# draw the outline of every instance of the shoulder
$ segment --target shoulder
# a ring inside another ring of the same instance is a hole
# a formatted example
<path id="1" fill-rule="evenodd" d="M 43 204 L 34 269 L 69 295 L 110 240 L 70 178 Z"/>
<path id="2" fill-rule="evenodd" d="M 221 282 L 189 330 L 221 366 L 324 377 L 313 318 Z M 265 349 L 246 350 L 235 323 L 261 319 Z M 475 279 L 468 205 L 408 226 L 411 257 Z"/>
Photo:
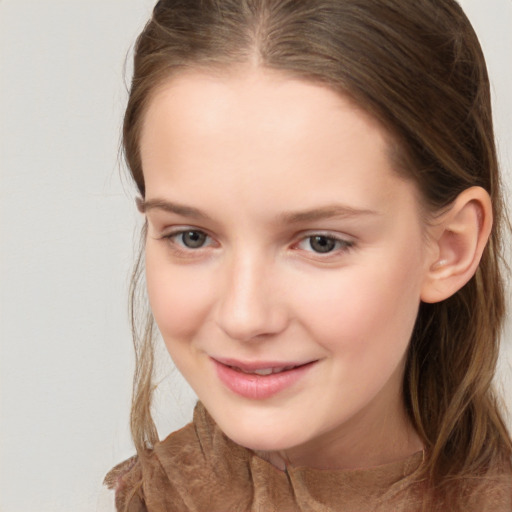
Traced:
<path id="1" fill-rule="evenodd" d="M 104 479 L 104 485 L 115 492 L 115 503 L 117 512 L 147 512 L 144 500 L 142 485 L 142 474 L 141 465 L 137 456 L 134 456 L 111 469 Z"/>
<path id="2" fill-rule="evenodd" d="M 105 478 L 105 484 L 115 491 L 116 508 L 117 512 L 162 512 L 196 510 L 249 510 L 252 491 L 249 451 L 226 438 L 199 402 L 194 412 L 194 421 L 183 428 L 173 433 L 140 456 L 131 458 L 112 469 Z"/>
<path id="3" fill-rule="evenodd" d="M 115 504 L 117 512 L 137 512 L 179 510 L 187 510 L 185 502 L 191 488 L 200 487 L 205 475 L 211 472 L 209 459 L 212 448 L 212 436 L 214 437 L 212 422 L 201 404 L 198 404 L 194 412 L 194 421 L 181 429 L 172 433 L 165 439 L 146 452 L 132 457 L 117 465 L 109 471 L 104 480 L 104 485 L 115 492 Z"/>
<path id="4" fill-rule="evenodd" d="M 507 461 L 507 464 L 501 464 L 496 471 L 492 472 L 488 477 L 483 479 L 479 496 L 484 500 L 488 510 L 495 512 L 508 512 L 512 511 L 512 461 Z M 478 496 L 474 498 L 478 501 Z"/>
<path id="5" fill-rule="evenodd" d="M 104 480 L 104 485 L 115 492 L 115 504 L 117 512 L 147 512 L 151 507 L 151 510 L 168 510 L 166 502 L 170 499 L 176 501 L 175 486 L 180 483 L 178 477 L 185 466 L 197 464 L 198 446 L 193 424 L 190 424 L 171 434 L 163 441 L 156 444 L 154 448 L 141 456 L 136 455 L 118 464 L 108 472 Z"/>
<path id="6" fill-rule="evenodd" d="M 508 461 L 504 463 L 500 461 L 489 468 L 483 474 L 477 475 L 473 478 L 469 477 L 461 482 L 460 488 L 458 489 L 460 496 L 464 496 L 467 512 L 512 512 L 512 464 Z"/>

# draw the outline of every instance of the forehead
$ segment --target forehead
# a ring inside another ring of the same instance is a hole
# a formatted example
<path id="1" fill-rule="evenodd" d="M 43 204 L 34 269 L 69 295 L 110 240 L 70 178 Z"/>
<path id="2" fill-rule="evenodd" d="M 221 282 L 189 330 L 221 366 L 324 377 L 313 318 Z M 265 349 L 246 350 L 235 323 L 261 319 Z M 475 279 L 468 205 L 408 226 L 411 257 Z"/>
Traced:
<path id="1" fill-rule="evenodd" d="M 276 118 L 279 118 L 279 126 L 288 131 L 305 119 L 304 115 L 316 110 L 315 117 L 322 116 L 324 122 L 329 121 L 329 112 L 354 111 L 369 124 L 373 125 L 383 137 L 388 137 L 386 131 L 378 125 L 377 121 L 364 112 L 348 95 L 336 91 L 330 86 L 311 80 L 299 78 L 282 71 L 256 67 L 252 68 L 240 66 L 231 70 L 217 69 L 192 69 L 183 71 L 169 78 L 158 85 L 150 96 L 143 122 L 143 135 L 152 111 L 160 108 L 164 105 L 178 112 L 181 107 L 189 112 L 191 121 L 198 121 L 197 113 L 201 116 L 202 127 L 209 120 L 216 122 L 222 118 L 222 114 L 227 114 L 233 123 L 245 116 L 243 124 L 250 122 L 277 128 Z M 233 116 L 230 110 L 235 108 L 242 116 Z M 284 118 L 281 113 L 288 114 Z"/>
<path id="2" fill-rule="evenodd" d="M 253 199 L 259 193 L 261 202 L 295 193 L 303 201 L 312 201 L 322 197 L 327 201 L 345 200 L 351 203 L 364 202 L 366 198 L 384 203 L 406 185 L 411 193 L 411 184 L 404 181 L 393 168 L 389 153 L 388 135 L 378 122 L 360 109 L 347 97 L 325 86 L 293 78 L 278 72 L 258 69 L 239 73 L 186 72 L 170 79 L 157 90 L 151 100 L 144 119 L 141 141 L 141 152 L 147 195 L 163 195 L 196 186 L 196 194 L 203 190 L 205 200 L 212 198 L 221 187 L 229 197 Z M 358 208 L 365 208 L 365 204 L 353 204 Z"/>

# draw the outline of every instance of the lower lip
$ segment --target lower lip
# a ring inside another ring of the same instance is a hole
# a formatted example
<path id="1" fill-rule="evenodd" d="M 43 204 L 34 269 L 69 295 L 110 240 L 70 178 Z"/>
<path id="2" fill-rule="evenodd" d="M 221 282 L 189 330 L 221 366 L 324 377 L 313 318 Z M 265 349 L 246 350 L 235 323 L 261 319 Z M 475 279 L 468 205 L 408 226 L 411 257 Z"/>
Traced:
<path id="1" fill-rule="evenodd" d="M 213 359 L 219 379 L 224 385 L 233 392 L 245 398 L 256 400 L 261 400 L 269 398 L 292 386 L 304 376 L 316 362 L 309 363 L 283 372 L 263 376 L 255 374 L 247 374 L 236 370 Z"/>

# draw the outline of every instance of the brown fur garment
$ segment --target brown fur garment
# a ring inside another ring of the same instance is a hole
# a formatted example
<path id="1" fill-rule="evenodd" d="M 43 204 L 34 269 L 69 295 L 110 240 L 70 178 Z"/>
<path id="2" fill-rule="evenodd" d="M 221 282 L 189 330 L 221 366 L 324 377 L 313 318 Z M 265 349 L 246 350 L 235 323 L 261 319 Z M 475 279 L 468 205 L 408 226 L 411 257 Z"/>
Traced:
<path id="1" fill-rule="evenodd" d="M 168 437 L 143 458 L 133 457 L 115 467 L 106 477 L 105 484 L 116 491 L 116 505 L 118 512 L 317 512 L 337 511 L 358 512 L 416 512 L 422 510 L 422 485 L 417 483 L 411 484 L 411 476 L 422 463 L 424 453 L 420 452 L 404 460 L 372 468 L 359 470 L 322 470 L 290 466 L 282 472 L 250 451 L 230 441 L 215 424 L 200 402 L 195 409 L 193 422 Z M 512 475 L 502 475 L 500 485 L 480 485 L 471 491 L 466 488 L 464 492 L 472 495 L 472 508 L 466 512 L 512 512 Z"/>

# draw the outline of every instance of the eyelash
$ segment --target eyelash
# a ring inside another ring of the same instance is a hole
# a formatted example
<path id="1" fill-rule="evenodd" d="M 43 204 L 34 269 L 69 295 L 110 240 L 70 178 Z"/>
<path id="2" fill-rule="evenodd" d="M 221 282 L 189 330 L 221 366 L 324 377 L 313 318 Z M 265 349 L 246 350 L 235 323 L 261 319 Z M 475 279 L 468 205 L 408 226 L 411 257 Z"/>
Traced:
<path id="1" fill-rule="evenodd" d="M 200 252 L 203 248 L 209 247 L 214 244 L 205 245 L 195 248 L 188 247 L 181 243 L 177 242 L 178 237 L 182 236 L 188 233 L 197 233 L 203 235 L 208 239 L 213 240 L 205 231 L 197 229 L 191 228 L 186 229 L 181 229 L 162 235 L 159 239 L 166 241 L 171 245 L 172 249 L 176 255 L 181 256 L 185 256 L 190 257 L 197 256 L 192 253 Z"/>
<path id="2" fill-rule="evenodd" d="M 345 253 L 356 247 L 354 242 L 331 234 L 318 232 L 310 234 L 301 238 L 299 242 L 294 246 L 297 247 L 304 243 L 308 244 L 311 249 L 313 249 L 312 244 L 315 238 L 318 239 L 323 239 L 324 242 L 328 241 L 334 243 L 334 248 L 325 252 L 303 249 L 314 254 L 318 257 L 322 257 L 326 258 L 330 256 L 339 254 L 340 252 Z"/>
<path id="3" fill-rule="evenodd" d="M 355 242 L 328 233 L 316 232 L 311 233 L 301 237 L 299 241 L 293 244 L 292 249 L 297 250 L 303 250 L 320 258 L 325 258 L 342 253 L 346 253 L 355 248 Z M 198 234 L 205 237 L 205 240 L 214 240 L 205 231 L 198 229 L 191 228 L 187 229 L 180 229 L 161 236 L 160 238 L 170 243 L 174 252 L 179 256 L 193 256 L 193 253 L 198 252 L 205 248 L 216 245 L 211 243 L 206 245 L 202 245 L 196 248 L 188 247 L 183 243 L 177 241 L 180 236 L 192 233 Z M 330 242 L 334 243 L 334 248 L 325 252 L 317 251 L 313 250 L 312 243 L 315 238 L 323 239 L 323 242 Z M 309 242 L 310 251 L 299 246 Z"/>

